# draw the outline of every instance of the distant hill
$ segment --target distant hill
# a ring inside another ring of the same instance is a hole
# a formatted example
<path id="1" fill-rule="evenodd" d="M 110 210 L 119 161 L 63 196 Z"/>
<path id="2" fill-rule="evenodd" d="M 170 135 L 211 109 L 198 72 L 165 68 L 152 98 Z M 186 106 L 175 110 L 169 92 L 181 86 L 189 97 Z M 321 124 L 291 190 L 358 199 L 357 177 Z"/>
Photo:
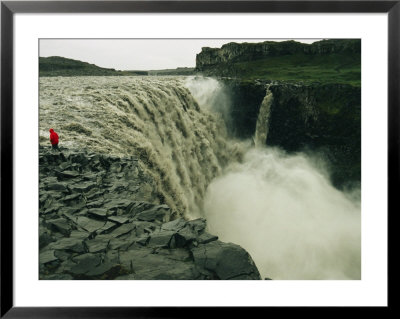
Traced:
<path id="1" fill-rule="evenodd" d="M 149 70 L 148 73 L 150 75 L 193 75 L 195 74 L 195 68 L 183 67 L 179 67 L 175 69 L 151 70 Z"/>
<path id="2" fill-rule="evenodd" d="M 50 57 L 39 57 L 39 76 L 118 76 L 141 75 L 148 75 L 148 71 L 121 71 L 110 68 L 102 68 L 90 63 L 84 62 L 77 60 L 56 56 Z"/>

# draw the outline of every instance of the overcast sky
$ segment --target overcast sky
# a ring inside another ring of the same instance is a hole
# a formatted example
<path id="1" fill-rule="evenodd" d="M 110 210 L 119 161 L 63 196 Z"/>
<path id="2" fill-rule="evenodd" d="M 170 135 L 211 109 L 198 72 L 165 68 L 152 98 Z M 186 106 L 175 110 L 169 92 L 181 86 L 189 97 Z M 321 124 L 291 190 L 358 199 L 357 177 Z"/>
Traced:
<path id="1" fill-rule="evenodd" d="M 157 40 L 149 39 L 103 39 L 99 40 L 95 39 L 41 39 L 39 51 L 40 57 L 59 56 L 69 58 L 91 63 L 101 67 L 112 68 L 119 70 L 146 70 L 167 69 L 181 67 L 195 67 L 195 62 L 196 54 L 200 52 L 202 47 L 221 47 L 223 44 L 231 42 L 260 42 L 268 40 L 273 41 L 283 41 L 289 39 L 248 39 L 244 40 L 240 39 L 161 39 Z M 300 42 L 311 43 L 321 39 L 293 39 Z"/>

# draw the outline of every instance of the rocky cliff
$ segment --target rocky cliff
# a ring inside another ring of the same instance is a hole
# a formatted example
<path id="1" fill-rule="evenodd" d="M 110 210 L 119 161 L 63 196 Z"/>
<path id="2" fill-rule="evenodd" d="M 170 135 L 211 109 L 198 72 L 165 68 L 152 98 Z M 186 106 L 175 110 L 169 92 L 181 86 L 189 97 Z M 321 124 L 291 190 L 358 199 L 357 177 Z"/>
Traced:
<path id="1" fill-rule="evenodd" d="M 220 48 L 215 48 L 203 47 L 201 52 L 196 57 L 196 69 L 199 71 L 204 71 L 222 63 L 230 63 L 242 61 L 252 61 L 270 57 L 294 55 L 302 54 L 309 55 L 348 54 L 361 54 L 361 41 L 357 39 L 352 40 L 324 40 L 308 44 L 292 41 L 285 41 L 281 42 L 267 41 L 259 43 L 238 43 L 232 42 L 224 45 Z"/>
<path id="2" fill-rule="evenodd" d="M 360 86 L 361 80 L 361 40 L 324 40 L 310 44 L 306 44 L 293 41 L 252 43 L 229 43 L 219 48 L 203 48 L 196 58 L 196 69 L 198 73 L 207 76 L 228 77 L 248 80 L 281 81 L 293 83 L 301 82 L 306 83 L 334 83 L 349 84 L 355 86 Z"/>
<path id="3" fill-rule="evenodd" d="M 39 253 L 39 278 L 47 280 L 74 279 L 168 279 L 175 280 L 208 279 L 236 280 L 243 279 L 261 279 L 258 270 L 249 254 L 238 245 L 219 241 L 218 237 L 206 232 L 206 219 L 186 220 L 178 217 L 167 205 L 157 202 L 153 182 L 150 176 L 146 175 L 135 158 L 122 158 L 62 148 L 62 152 L 53 151 L 48 147 L 39 147 Z"/>
<path id="4" fill-rule="evenodd" d="M 239 138 L 252 138 L 255 133 L 257 120 L 262 102 L 268 88 L 273 95 L 268 124 L 268 136 L 265 144 L 282 148 L 288 152 L 296 152 L 300 151 L 316 153 L 327 162 L 333 184 L 340 188 L 360 183 L 361 175 L 361 88 L 343 84 L 322 84 L 286 83 L 270 81 L 245 81 L 229 79 L 225 79 L 224 83 L 231 93 L 232 99 L 232 107 L 230 111 L 230 133 Z"/>
<path id="5" fill-rule="evenodd" d="M 333 184 L 340 188 L 360 184 L 361 172 L 361 39 L 332 39 L 306 44 L 294 41 L 249 43 L 228 43 L 219 48 L 204 48 L 196 57 L 196 69 L 198 73 L 209 76 L 216 76 L 224 82 L 232 97 L 232 105 L 229 116 L 229 131 L 235 136 L 241 138 L 251 138 L 255 135 L 257 118 L 268 87 L 273 98 L 268 111 L 268 131 L 266 145 L 277 146 L 289 152 L 307 152 L 316 153 L 327 162 Z"/>

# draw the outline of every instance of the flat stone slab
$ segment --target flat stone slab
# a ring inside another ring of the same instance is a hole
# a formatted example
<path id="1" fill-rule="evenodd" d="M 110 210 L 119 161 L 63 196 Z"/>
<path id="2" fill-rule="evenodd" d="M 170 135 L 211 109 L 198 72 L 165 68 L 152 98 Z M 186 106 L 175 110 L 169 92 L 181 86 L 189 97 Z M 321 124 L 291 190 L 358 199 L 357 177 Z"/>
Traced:
<path id="1" fill-rule="evenodd" d="M 213 235 L 206 232 L 202 233 L 204 234 L 199 235 L 197 239 L 200 245 L 201 244 L 206 244 L 213 241 L 218 240 L 218 236 Z"/>
<path id="2" fill-rule="evenodd" d="M 109 220 L 116 223 L 120 224 L 124 224 L 128 222 L 129 220 L 130 219 L 122 216 L 109 216 L 108 219 Z"/>
<path id="3" fill-rule="evenodd" d="M 148 246 L 166 247 L 170 247 L 169 246 L 172 236 L 176 233 L 173 231 L 163 231 L 159 232 L 154 232 L 150 234 L 150 239 L 148 243 Z"/>
<path id="4" fill-rule="evenodd" d="M 164 222 L 169 220 L 170 208 L 166 205 L 159 205 L 150 209 L 143 211 L 135 216 L 136 219 L 143 221 L 159 221 Z"/>
<path id="5" fill-rule="evenodd" d="M 88 214 L 94 217 L 100 218 L 103 219 L 108 218 L 106 217 L 110 214 L 108 210 L 107 209 L 99 208 L 93 208 L 88 210 Z"/>
<path id="6" fill-rule="evenodd" d="M 45 264 L 50 262 L 57 261 L 58 259 L 54 254 L 54 250 L 47 250 L 47 251 L 40 253 L 39 257 L 39 261 L 41 264 Z"/>
<path id="7" fill-rule="evenodd" d="M 74 192 L 78 192 L 82 193 L 83 192 L 87 192 L 92 189 L 96 187 L 97 185 L 96 183 L 90 182 L 81 182 L 81 183 L 70 186 L 70 189 Z"/>
<path id="8" fill-rule="evenodd" d="M 83 240 L 78 238 L 62 238 L 57 241 L 49 244 L 48 247 L 52 249 L 62 250 L 66 250 L 78 253 L 84 253 L 85 251 L 83 244 Z"/>
<path id="9" fill-rule="evenodd" d="M 48 220 L 47 223 L 52 229 L 57 231 L 67 236 L 71 231 L 71 227 L 67 220 L 63 218 L 60 218 L 56 219 Z"/>
<path id="10" fill-rule="evenodd" d="M 133 224 L 126 224 L 122 225 L 110 233 L 111 236 L 115 237 L 119 237 L 126 234 L 130 233 L 131 231 L 135 229 L 136 226 Z"/>
<path id="11" fill-rule="evenodd" d="M 67 187 L 63 184 L 59 183 L 49 183 L 46 187 L 47 190 L 57 191 L 64 192 L 68 192 L 68 191 Z"/>
<path id="12" fill-rule="evenodd" d="M 82 195 L 78 193 L 79 194 L 72 194 L 64 197 L 63 200 L 66 201 L 74 200 L 80 198 Z"/>
<path id="13" fill-rule="evenodd" d="M 94 239 L 85 241 L 85 243 L 90 253 L 96 253 L 106 251 L 110 241 L 110 238 L 99 238 L 99 236 Z"/>
<path id="14" fill-rule="evenodd" d="M 60 172 L 56 172 L 56 175 L 60 177 L 60 178 L 64 178 L 66 179 L 71 178 L 75 178 L 80 176 L 79 172 L 68 170 L 67 170 Z"/>
<path id="15" fill-rule="evenodd" d="M 85 231 L 82 231 L 74 230 L 69 234 L 70 238 L 83 239 L 81 240 L 88 238 L 90 235 L 91 234 Z"/>
<path id="16" fill-rule="evenodd" d="M 99 234 L 106 234 L 110 232 L 117 227 L 118 227 L 118 224 L 114 223 L 110 221 L 107 221 L 104 226 L 97 230 L 96 232 Z"/>
<path id="17" fill-rule="evenodd" d="M 120 250 L 127 250 L 131 245 L 137 241 L 137 238 L 134 236 L 126 238 L 122 239 L 116 238 L 111 239 L 109 245 L 109 249 L 111 249 L 111 251 Z"/>
<path id="18" fill-rule="evenodd" d="M 172 221 L 165 223 L 161 225 L 161 229 L 164 230 L 178 231 L 186 226 L 186 222 L 183 218 L 179 218 Z"/>
<path id="19" fill-rule="evenodd" d="M 89 232 L 93 232 L 101 228 L 105 225 L 105 222 L 92 219 L 89 218 L 84 216 L 78 216 L 76 220 L 76 224 L 78 225 Z"/>
<path id="20" fill-rule="evenodd" d="M 101 208 L 103 205 L 103 201 L 101 200 L 96 200 L 98 201 L 93 201 L 86 204 L 86 207 L 90 209 L 101 209 Z"/>

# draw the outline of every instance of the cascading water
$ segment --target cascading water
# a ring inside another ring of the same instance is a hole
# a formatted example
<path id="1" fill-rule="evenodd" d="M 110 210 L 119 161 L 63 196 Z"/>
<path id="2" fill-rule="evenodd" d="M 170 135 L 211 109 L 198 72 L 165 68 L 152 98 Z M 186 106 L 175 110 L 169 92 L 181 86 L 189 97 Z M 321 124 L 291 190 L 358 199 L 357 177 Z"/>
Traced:
<path id="1" fill-rule="evenodd" d="M 131 77 L 70 77 L 66 78 L 40 78 L 40 143 L 48 145 L 48 128 L 53 127 L 59 132 L 62 146 L 70 147 L 123 156 L 134 156 L 140 159 L 143 167 L 153 178 L 156 183 L 160 202 L 164 202 L 179 213 L 192 216 L 200 214 L 202 202 L 207 186 L 228 162 L 241 154 L 233 144 L 227 144 L 226 131 L 221 119 L 207 110 L 202 110 L 184 85 L 185 79 L 174 77 L 153 77 L 149 78 Z"/>
<path id="2" fill-rule="evenodd" d="M 250 148 L 251 141 L 234 141 L 226 132 L 225 123 L 229 123 L 230 96 L 217 80 L 205 78 L 161 77 L 55 77 L 40 79 L 40 144 L 48 145 L 48 128 L 53 127 L 60 135 L 60 146 L 83 149 L 120 156 L 133 156 L 140 159 L 140 165 L 155 180 L 159 202 L 167 204 L 179 213 L 188 217 L 203 216 L 207 218 L 210 232 L 220 236 L 221 240 L 234 242 L 249 251 L 263 276 L 275 279 L 360 279 L 360 205 L 331 186 L 326 176 L 316 169 L 306 157 L 301 155 L 289 156 L 278 150 L 264 148 L 267 137 L 270 108 L 273 101 L 272 93 L 268 89 L 261 105 L 254 138 L 257 148 Z"/>
<path id="3" fill-rule="evenodd" d="M 254 137 L 254 143 L 256 147 L 261 147 L 265 146 L 268 134 L 269 128 L 269 124 L 270 110 L 273 100 L 273 95 L 268 86 L 266 90 L 266 94 L 260 106 L 259 113 L 256 124 L 256 129 Z"/>

